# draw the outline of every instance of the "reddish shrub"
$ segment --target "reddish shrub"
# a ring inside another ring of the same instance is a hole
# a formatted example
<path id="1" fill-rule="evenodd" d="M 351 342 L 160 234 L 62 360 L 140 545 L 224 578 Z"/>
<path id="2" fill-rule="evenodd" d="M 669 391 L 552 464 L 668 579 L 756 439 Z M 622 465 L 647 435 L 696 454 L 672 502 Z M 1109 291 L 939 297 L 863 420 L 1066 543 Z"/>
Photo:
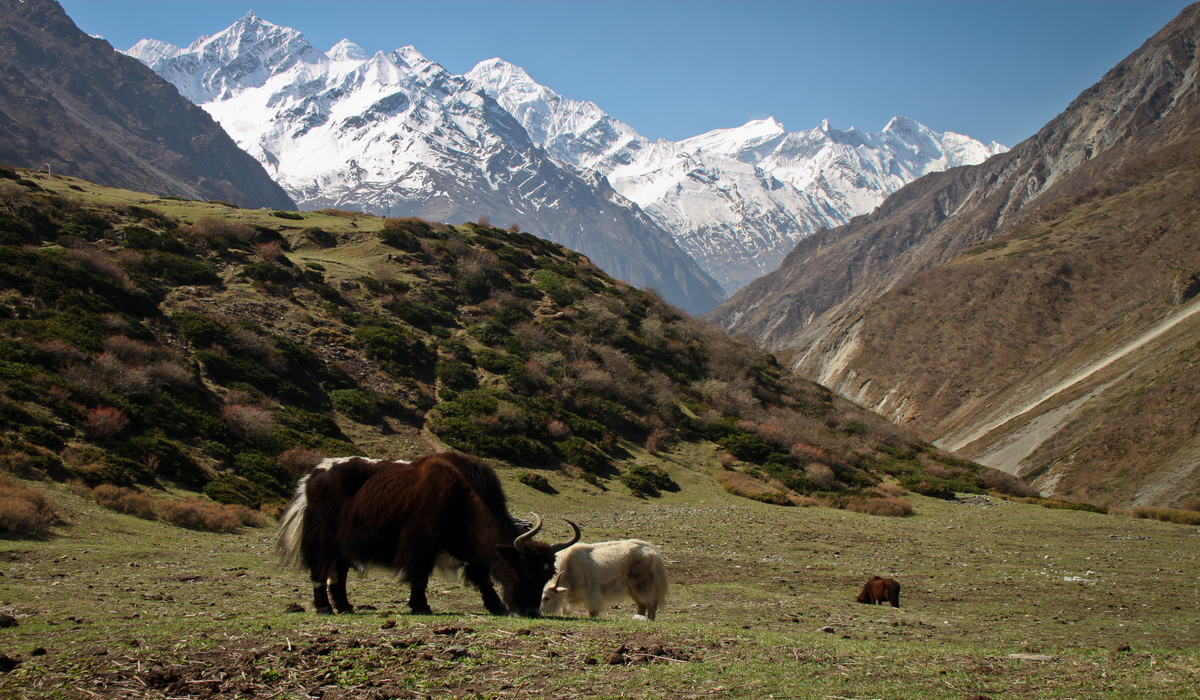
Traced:
<path id="1" fill-rule="evenodd" d="M 269 412 L 257 406 L 241 404 L 223 406 L 220 414 L 232 431 L 244 437 L 264 437 L 268 435 L 273 427 L 273 420 Z"/>
<path id="2" fill-rule="evenodd" d="M 90 411 L 84 421 L 84 427 L 87 434 L 94 440 L 106 440 L 122 430 L 128 425 L 129 421 L 122 410 L 113 407 L 102 406 L 94 408 Z"/>
<path id="3" fill-rule="evenodd" d="M 154 499 L 135 489 L 116 486 L 109 484 L 101 484 L 93 489 L 91 496 L 99 505 L 107 509 L 149 520 L 157 520 L 157 512 Z"/>
<path id="4" fill-rule="evenodd" d="M 664 429 L 656 428 L 647 436 L 644 447 L 647 452 L 651 454 L 655 454 L 669 442 L 671 437 L 671 433 Z"/>
<path id="5" fill-rule="evenodd" d="M 306 447 L 294 447 L 279 454 L 277 458 L 278 462 L 290 476 L 298 477 L 308 472 L 324 459 L 326 455 Z"/>
<path id="6" fill-rule="evenodd" d="M 552 437 L 561 438 L 570 436 L 572 431 L 566 423 L 560 420 L 554 419 L 547 422 L 547 431 Z"/>

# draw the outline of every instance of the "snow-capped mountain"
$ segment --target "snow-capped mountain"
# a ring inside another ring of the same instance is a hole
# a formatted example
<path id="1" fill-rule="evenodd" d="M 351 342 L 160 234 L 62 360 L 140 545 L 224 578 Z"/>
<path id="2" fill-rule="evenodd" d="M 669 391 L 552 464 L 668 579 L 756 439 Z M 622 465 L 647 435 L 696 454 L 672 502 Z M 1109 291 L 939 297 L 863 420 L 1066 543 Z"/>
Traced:
<path id="1" fill-rule="evenodd" d="M 516 222 L 525 230 L 580 251 L 609 273 L 638 286 L 654 286 L 671 302 L 696 314 L 712 309 L 725 297 L 719 286 L 651 219 L 593 175 L 580 175 L 549 157 L 512 115 L 462 77 L 453 75 L 409 46 L 369 56 L 347 40 L 322 53 L 296 30 L 271 24 L 250 13 L 221 33 L 199 39 L 184 49 L 146 39 L 127 51 L 176 86 L 184 96 L 206 109 L 246 151 L 259 160 L 302 208 L 349 207 L 380 214 L 459 222 L 485 216 L 501 226 Z"/>
<path id="2" fill-rule="evenodd" d="M 661 140 L 652 143 L 589 102 L 566 99 L 533 81 L 523 70 L 496 58 L 481 63 L 465 76 L 522 122 L 536 143 L 561 162 L 605 175 L 615 190 L 638 205 L 659 224 L 731 294 L 753 279 L 775 269 L 798 240 L 821 228 L 833 228 L 873 209 L 887 196 L 922 175 L 962 165 L 976 164 L 1008 149 L 949 132 L 939 134 L 910 119 L 896 117 L 878 134 L 832 129 L 827 121 L 813 130 L 789 133 L 775 119 L 757 120 L 736 128 L 718 130 L 678 142 Z"/>
<path id="3" fill-rule="evenodd" d="M 716 303 L 725 294 L 776 268 L 797 241 L 822 228 L 832 228 L 872 209 L 887 196 L 923 174 L 981 161 L 1007 149 L 948 132 L 939 134 L 910 119 L 895 118 L 878 134 L 832 129 L 827 122 L 810 131 L 788 132 L 772 118 L 675 142 L 652 142 L 590 102 L 568 99 L 535 82 L 523 69 L 496 58 L 482 62 L 464 76 L 454 76 L 410 47 L 368 56 L 356 45 L 344 40 L 325 53 L 315 49 L 298 31 L 270 24 L 250 13 L 226 30 L 182 48 L 146 39 L 126 52 L 147 64 L 216 118 L 242 147 L 261 161 L 303 209 L 345 205 L 377 213 L 462 221 L 487 216 L 497 222 L 515 221 L 529 231 L 584 252 L 606 271 L 636 284 L 656 286 L 675 303 L 696 312 Z"/>

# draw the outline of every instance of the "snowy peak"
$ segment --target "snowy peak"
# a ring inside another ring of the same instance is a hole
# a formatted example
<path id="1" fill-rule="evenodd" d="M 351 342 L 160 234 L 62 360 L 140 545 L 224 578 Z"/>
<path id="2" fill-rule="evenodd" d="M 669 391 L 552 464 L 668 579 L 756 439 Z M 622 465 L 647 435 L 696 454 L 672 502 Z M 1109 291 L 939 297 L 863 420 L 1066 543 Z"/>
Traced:
<path id="1" fill-rule="evenodd" d="M 352 42 L 347 39 L 343 39 L 333 46 L 326 54 L 331 61 L 360 61 L 365 60 L 369 57 L 360 46 Z"/>
<path id="2" fill-rule="evenodd" d="M 125 53 L 150 66 L 161 58 L 176 56 L 184 50 L 179 47 L 163 41 L 152 39 L 143 39 L 138 42 Z"/>

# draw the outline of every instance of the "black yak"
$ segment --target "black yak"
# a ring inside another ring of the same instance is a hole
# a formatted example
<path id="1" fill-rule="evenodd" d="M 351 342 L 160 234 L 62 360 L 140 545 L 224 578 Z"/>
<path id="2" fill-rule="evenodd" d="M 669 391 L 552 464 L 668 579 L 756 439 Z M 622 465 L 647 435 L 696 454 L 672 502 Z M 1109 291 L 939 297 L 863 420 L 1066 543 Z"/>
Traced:
<path id="1" fill-rule="evenodd" d="M 555 554 L 579 540 L 579 528 L 568 521 L 574 530 L 573 540 L 553 545 L 531 539 L 542 529 L 538 515 L 532 529 L 509 514 L 500 481 L 490 467 L 478 459 L 455 453 L 438 453 L 407 462 L 356 458 L 325 460 L 300 481 L 294 497 L 280 521 L 276 548 L 285 562 L 309 570 L 313 587 L 313 605 L 319 614 L 353 612 L 345 590 L 349 568 L 383 567 L 411 585 L 409 604 L 414 614 L 431 614 L 426 595 L 427 580 L 435 568 L 445 571 L 462 567 L 465 580 L 480 591 L 486 610 L 498 616 L 512 612 L 529 617 L 538 616 L 543 586 L 554 574 Z M 503 601 L 492 586 L 493 578 L 502 586 Z"/>

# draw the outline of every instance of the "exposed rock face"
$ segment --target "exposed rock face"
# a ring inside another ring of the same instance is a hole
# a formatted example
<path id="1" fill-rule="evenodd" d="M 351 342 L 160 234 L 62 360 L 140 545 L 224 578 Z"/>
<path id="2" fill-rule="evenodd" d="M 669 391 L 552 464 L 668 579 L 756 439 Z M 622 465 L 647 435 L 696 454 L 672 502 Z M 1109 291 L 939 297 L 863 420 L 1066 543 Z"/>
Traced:
<path id="1" fill-rule="evenodd" d="M 1198 494 L 1200 479 L 1191 439 L 1200 406 L 1163 395 L 1138 409 L 1150 413 L 1167 408 L 1183 435 L 1173 442 L 1124 425 L 1132 408 L 1112 402 L 1124 390 L 1148 398 L 1167 374 L 1177 393 L 1192 381 L 1185 346 L 1174 347 L 1172 338 L 1191 327 L 1187 297 L 1200 257 L 1189 206 L 1200 116 L 1196 82 L 1200 8 L 1193 5 L 1085 92 L 1035 136 L 984 163 L 927 176 L 899 190 L 871 214 L 801 241 L 776 272 L 752 283 L 709 316 L 720 325 L 776 351 L 787 349 L 799 371 L 988 465 L 1041 477 L 1045 492 L 1108 502 L 1177 504 Z M 1118 454 L 1137 461 L 1137 469 L 1118 478 Z"/>
<path id="2" fill-rule="evenodd" d="M 106 41 L 88 36 L 78 29 L 57 3 L 41 0 L 0 0 L 0 162 L 32 168 L 48 165 L 51 171 L 117 187 L 202 200 L 219 199 L 243 206 L 295 209 L 294 203 L 255 160 L 241 150 L 215 121 L 138 61 L 115 51 Z"/>

